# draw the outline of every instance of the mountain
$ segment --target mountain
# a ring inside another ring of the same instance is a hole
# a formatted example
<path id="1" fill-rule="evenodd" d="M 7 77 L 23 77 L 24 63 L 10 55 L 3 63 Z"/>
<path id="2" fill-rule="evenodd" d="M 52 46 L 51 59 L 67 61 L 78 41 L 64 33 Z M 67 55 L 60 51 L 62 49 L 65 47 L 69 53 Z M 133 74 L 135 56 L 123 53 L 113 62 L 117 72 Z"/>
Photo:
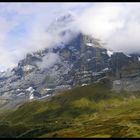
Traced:
<path id="1" fill-rule="evenodd" d="M 31 53 L 28 53 L 25 58 L 18 63 L 17 67 L 8 70 L 0 73 L 0 105 L 4 107 L 11 107 L 20 104 L 29 100 L 38 99 L 43 99 L 52 96 L 61 91 L 79 86 L 85 86 L 94 83 L 103 78 L 107 77 L 113 81 L 112 90 L 140 90 L 139 82 L 140 80 L 140 63 L 138 54 L 131 54 L 127 55 L 122 52 L 112 52 L 106 49 L 99 40 L 89 35 L 86 35 L 80 32 L 73 31 L 69 24 L 74 21 L 73 17 L 70 13 L 67 15 L 65 15 L 59 18 L 52 24 L 48 28 L 47 32 L 56 32 L 60 34 L 63 38 L 63 40 L 52 48 L 48 48 Z M 64 41 L 67 36 L 72 37 L 68 41 Z"/>
<path id="2" fill-rule="evenodd" d="M 10 137 L 14 138 L 37 137 L 43 138 L 44 137 L 59 137 L 57 138 L 66 137 L 139 137 L 140 135 L 139 119 L 140 92 L 140 54 L 128 54 L 121 52 L 114 52 L 105 48 L 99 39 L 96 38 L 73 29 L 72 23 L 74 22 L 74 16 L 69 12 L 67 15 L 63 15 L 55 20 L 48 28 L 46 32 L 59 35 L 62 40 L 51 47 L 36 51 L 37 52 L 28 53 L 24 59 L 20 60 L 17 66 L 12 69 L 0 72 L 0 137 Z"/>

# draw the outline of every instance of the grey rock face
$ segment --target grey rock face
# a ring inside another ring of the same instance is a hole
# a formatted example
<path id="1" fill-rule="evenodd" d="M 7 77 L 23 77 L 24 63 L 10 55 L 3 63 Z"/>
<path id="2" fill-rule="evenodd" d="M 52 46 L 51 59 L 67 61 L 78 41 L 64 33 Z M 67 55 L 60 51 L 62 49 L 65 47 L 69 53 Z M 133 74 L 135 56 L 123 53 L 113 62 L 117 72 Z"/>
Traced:
<path id="1" fill-rule="evenodd" d="M 116 79 L 113 83 L 113 90 L 120 90 L 123 88 L 128 90 L 131 89 L 139 89 L 139 84 L 140 71 L 139 73 L 140 67 L 140 63 L 137 55 L 132 55 L 128 56 L 123 53 L 117 52 L 119 53 L 114 53 L 110 56 L 105 48 L 100 44 L 98 40 L 89 36 L 78 33 L 73 39 L 66 43 L 62 43 L 52 49 L 45 49 L 31 54 L 27 54 L 26 58 L 18 62 L 18 66 L 11 70 L 0 74 L 0 104 L 3 105 L 9 102 L 11 107 L 12 103 L 13 105 L 30 100 L 37 99 L 42 99 L 52 95 L 59 91 L 72 88 L 76 86 L 83 86 L 95 82 L 104 77 L 108 76 L 112 76 Z M 138 78 L 131 81 L 127 80 L 131 78 L 136 76 Z"/>
<path id="2" fill-rule="evenodd" d="M 120 71 L 124 68 L 136 62 L 139 63 L 138 61 L 138 57 L 134 55 L 129 56 L 124 54 L 125 53 L 119 52 L 114 53 L 111 57 L 110 64 L 111 69 L 112 68 L 113 75 L 117 77 L 121 77 L 120 74 L 121 74 Z"/>
<path id="3" fill-rule="evenodd" d="M 30 91 L 26 91 L 31 86 L 34 90 L 32 94 L 37 98 L 41 97 L 47 94 L 45 89 L 49 88 L 53 89 L 53 92 L 59 90 L 71 88 L 75 86 L 85 84 L 83 83 L 89 84 L 106 75 L 105 68 L 108 72 L 109 68 L 109 60 L 108 62 L 109 57 L 106 52 L 107 50 L 101 47 L 97 40 L 88 36 L 83 35 L 80 32 L 77 36 L 66 44 L 63 44 L 63 47 L 60 45 L 52 49 L 46 49 L 39 52 L 35 52 L 31 54 L 27 54 L 26 58 L 22 60 L 18 63 L 18 66 L 13 69 L 9 73 L 11 74 L 5 73 L 1 74 L 0 89 L 1 97 L 5 97 L 9 99 L 22 99 L 26 100 L 30 99 Z M 53 65 L 49 65 L 50 62 Z M 42 66 L 43 63 L 43 68 Z"/>
<path id="4" fill-rule="evenodd" d="M 135 77 L 137 78 L 124 78 L 120 80 L 117 80 L 113 81 L 113 90 L 117 90 L 117 91 L 121 90 L 134 91 L 139 91 L 140 89 L 140 77 Z"/>
<path id="5" fill-rule="evenodd" d="M 0 106 L 8 106 L 8 107 L 16 105 L 20 103 L 35 99 L 43 99 L 54 94 L 59 91 L 66 89 L 70 89 L 76 86 L 84 86 L 96 82 L 105 77 L 113 78 L 113 89 L 115 90 L 128 89 L 139 90 L 140 69 L 139 54 L 132 54 L 129 56 L 125 54 L 120 52 L 112 53 L 113 52 L 108 53 L 108 52 L 100 42 L 100 40 L 94 38 L 88 35 L 85 35 L 76 31 L 74 33 L 69 26 L 74 20 L 73 16 L 70 13 L 61 17 L 51 24 L 47 30 L 48 34 L 50 32 L 55 34 L 57 32 L 64 40 L 52 48 L 42 50 L 28 54 L 26 56 L 23 60 L 19 61 L 18 66 L 11 70 L 9 70 L 0 73 Z M 73 38 L 68 41 L 64 41 L 69 36 Z"/>

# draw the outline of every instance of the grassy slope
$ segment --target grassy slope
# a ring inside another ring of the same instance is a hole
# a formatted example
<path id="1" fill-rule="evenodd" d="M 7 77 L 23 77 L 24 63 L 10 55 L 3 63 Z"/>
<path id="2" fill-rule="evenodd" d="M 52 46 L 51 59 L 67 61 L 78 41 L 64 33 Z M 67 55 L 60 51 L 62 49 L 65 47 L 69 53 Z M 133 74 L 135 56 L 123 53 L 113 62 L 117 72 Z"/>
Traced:
<path id="1" fill-rule="evenodd" d="M 140 137 L 140 101 L 139 92 L 132 93 L 128 93 L 124 91 L 117 93 L 109 90 L 111 85 L 108 80 L 102 80 L 101 82 L 96 84 L 83 87 L 79 87 L 72 90 L 66 91 L 55 96 L 48 100 L 42 101 L 35 101 L 27 103 L 21 106 L 16 110 L 12 111 L 0 116 L 0 137 Z"/>

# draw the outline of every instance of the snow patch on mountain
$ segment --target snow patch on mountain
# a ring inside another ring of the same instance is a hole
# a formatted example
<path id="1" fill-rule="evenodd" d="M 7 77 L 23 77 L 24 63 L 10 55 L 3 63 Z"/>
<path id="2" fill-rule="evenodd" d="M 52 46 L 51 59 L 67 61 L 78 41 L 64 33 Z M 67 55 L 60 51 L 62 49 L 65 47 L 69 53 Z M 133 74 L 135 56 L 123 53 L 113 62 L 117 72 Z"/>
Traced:
<path id="1" fill-rule="evenodd" d="M 22 92 L 17 95 L 18 96 L 22 96 L 26 94 Z"/>
<path id="2" fill-rule="evenodd" d="M 34 95 L 32 94 L 31 93 L 29 98 L 30 100 L 34 99 Z"/>
<path id="3" fill-rule="evenodd" d="M 28 72 L 28 71 L 32 71 L 34 68 L 34 66 L 30 65 L 26 65 L 23 67 L 23 71 Z"/>
<path id="4" fill-rule="evenodd" d="M 86 43 L 87 46 L 93 46 L 93 44 L 91 43 Z"/>
<path id="5" fill-rule="evenodd" d="M 109 68 L 105 68 L 101 71 L 106 72 L 110 69 Z"/>
<path id="6" fill-rule="evenodd" d="M 107 49 L 107 53 L 110 58 L 111 56 L 112 54 L 113 56 L 113 52 L 108 50 Z"/>
<path id="7" fill-rule="evenodd" d="M 128 57 L 132 57 L 130 55 L 126 54 L 124 54 Z"/>
<path id="8" fill-rule="evenodd" d="M 140 61 L 140 57 L 138 57 L 139 62 Z"/>
<path id="9" fill-rule="evenodd" d="M 31 93 L 32 93 L 36 90 L 33 89 L 33 87 L 30 87 L 25 90 L 28 91 Z"/>

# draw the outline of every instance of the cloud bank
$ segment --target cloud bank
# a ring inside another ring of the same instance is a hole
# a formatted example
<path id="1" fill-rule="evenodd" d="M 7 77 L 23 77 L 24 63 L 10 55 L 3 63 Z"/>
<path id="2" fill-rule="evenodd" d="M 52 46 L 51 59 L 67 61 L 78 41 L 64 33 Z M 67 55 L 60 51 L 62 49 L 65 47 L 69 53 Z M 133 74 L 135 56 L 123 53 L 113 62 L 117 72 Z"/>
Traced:
<path id="1" fill-rule="evenodd" d="M 79 6 L 79 3 L 42 3 L 22 3 L 24 4 L 18 3 L 0 3 L 0 70 L 4 70 L 8 68 L 11 68 L 16 66 L 19 60 L 23 59 L 26 55 L 26 53 L 30 53 L 44 48 L 51 47 L 58 43 L 59 42 L 63 39 L 67 40 L 71 37 L 64 38 L 60 38 L 57 33 L 46 33 L 47 27 L 58 17 L 63 14 L 68 12 L 70 10 L 79 12 L 80 9 L 84 9 L 90 4 L 86 3 L 81 3 Z"/>
<path id="2" fill-rule="evenodd" d="M 91 34 L 93 37 L 101 39 L 101 40 L 107 44 L 105 47 L 112 50 L 117 51 L 122 51 L 126 53 L 140 53 L 140 7 L 140 3 L 124 3 L 126 4 L 118 3 L 104 3 L 102 4 L 98 4 L 94 5 L 94 8 L 90 8 L 86 10 L 82 13 L 77 21 L 77 27 L 79 27 L 81 31 L 87 34 Z"/>
<path id="3" fill-rule="evenodd" d="M 18 3 L 1 3 L 0 6 L 0 70 L 2 70 L 16 66 L 19 60 L 23 59 L 27 53 L 43 49 L 43 48 L 52 47 L 63 40 L 67 41 L 74 35 L 69 33 L 66 37 L 59 36 L 59 32 L 63 30 L 70 29 L 74 31 L 80 31 L 85 34 L 89 34 L 96 38 L 99 38 L 102 42 L 106 43 L 105 47 L 114 51 L 122 51 L 126 53 L 131 53 L 135 52 L 140 53 L 140 17 L 140 3 L 44 3 L 26 3 L 22 4 Z M 62 25 L 60 29 L 48 33 L 46 31 L 51 24 L 53 28 L 54 27 L 53 23 L 59 16 L 63 15 L 71 10 L 74 15 L 74 21 L 66 24 L 67 25 Z"/>

